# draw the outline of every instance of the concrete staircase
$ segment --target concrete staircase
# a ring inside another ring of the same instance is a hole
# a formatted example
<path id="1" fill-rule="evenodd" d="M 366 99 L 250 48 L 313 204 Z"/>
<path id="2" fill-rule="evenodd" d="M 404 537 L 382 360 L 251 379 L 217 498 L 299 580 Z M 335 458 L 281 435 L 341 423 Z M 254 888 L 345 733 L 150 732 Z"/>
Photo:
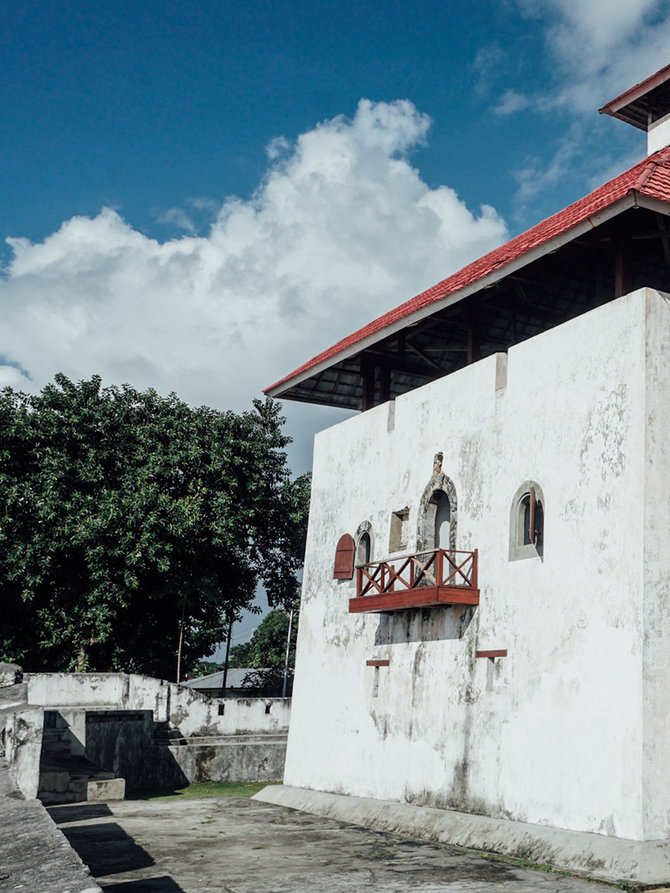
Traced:
<path id="1" fill-rule="evenodd" d="M 188 744 L 187 740 L 179 730 L 170 726 L 169 721 L 154 722 L 154 729 L 153 744 L 160 746 L 167 746 L 184 745 Z"/>
<path id="2" fill-rule="evenodd" d="M 76 752 L 78 743 L 72 734 L 68 724 L 57 711 L 45 711 L 45 717 L 40 764 L 38 798 L 46 805 L 88 801 L 121 800 L 125 795 L 125 780 L 98 766 L 80 752 Z"/>

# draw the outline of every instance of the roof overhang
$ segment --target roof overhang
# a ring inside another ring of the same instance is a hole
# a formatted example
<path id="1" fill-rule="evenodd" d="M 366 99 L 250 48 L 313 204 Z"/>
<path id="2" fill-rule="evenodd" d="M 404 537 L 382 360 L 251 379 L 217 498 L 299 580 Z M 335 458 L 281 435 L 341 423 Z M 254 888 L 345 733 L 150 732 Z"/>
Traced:
<path id="1" fill-rule="evenodd" d="M 433 301 L 418 309 L 408 313 L 397 320 L 366 335 L 365 329 L 374 328 L 374 323 L 361 329 L 361 337 L 356 339 L 356 334 L 343 340 L 341 350 L 337 343 L 322 360 L 317 356 L 302 369 L 266 389 L 263 393 L 274 398 L 305 400 L 305 396 L 295 393 L 295 389 L 309 379 L 316 377 L 335 365 L 354 358 L 395 334 L 409 328 L 462 301 L 477 293 L 493 287 L 507 277 L 547 255 L 554 253 L 562 247 L 634 207 L 645 206 L 669 215 L 670 208 L 663 202 L 639 195 L 636 191 L 631 191 L 612 204 L 592 214 L 569 229 L 499 266 L 489 273 L 441 299 Z M 338 405 L 328 394 L 314 393 L 309 402 Z"/>
<path id="2" fill-rule="evenodd" d="M 670 64 L 651 76 L 618 96 L 599 109 L 600 114 L 608 114 L 634 126 L 639 129 L 647 131 L 650 125 L 670 112 Z"/>

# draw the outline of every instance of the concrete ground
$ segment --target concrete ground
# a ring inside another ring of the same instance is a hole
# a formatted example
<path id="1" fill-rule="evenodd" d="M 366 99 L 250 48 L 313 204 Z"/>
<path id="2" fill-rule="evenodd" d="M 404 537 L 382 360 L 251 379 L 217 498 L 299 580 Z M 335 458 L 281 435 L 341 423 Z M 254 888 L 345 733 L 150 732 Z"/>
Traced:
<path id="1" fill-rule="evenodd" d="M 595 893 L 612 889 L 599 884 L 494 861 L 467 850 L 447 845 L 432 845 L 256 801 L 236 798 L 88 803 L 50 807 L 48 811 L 106 893 L 298 893 L 350 893 L 361 890 L 400 893 L 405 891 L 465 893 L 524 893 Z"/>

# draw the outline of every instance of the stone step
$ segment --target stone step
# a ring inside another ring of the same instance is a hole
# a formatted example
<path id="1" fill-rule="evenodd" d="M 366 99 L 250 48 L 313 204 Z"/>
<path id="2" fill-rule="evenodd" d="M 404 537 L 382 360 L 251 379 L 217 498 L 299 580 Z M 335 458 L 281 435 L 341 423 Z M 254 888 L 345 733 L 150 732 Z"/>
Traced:
<path id="1" fill-rule="evenodd" d="M 162 727 L 154 729 L 154 743 L 158 745 L 166 745 L 164 746 L 183 744 L 185 740 L 181 732 L 176 729 L 174 729 L 167 727 Z"/>
<path id="2" fill-rule="evenodd" d="M 83 756 L 73 756 L 69 754 L 57 755 L 43 752 L 41 757 L 38 797 L 45 804 L 71 803 L 90 800 L 123 799 L 125 795 L 125 779 L 114 777 L 114 772 L 104 770 Z"/>
<path id="3" fill-rule="evenodd" d="M 40 791 L 39 798 L 44 805 L 51 805 L 89 801 L 123 800 L 125 796 L 125 778 L 110 778 L 108 779 L 95 779 L 81 780 L 70 783 L 65 791 L 60 792 L 50 791 Z"/>

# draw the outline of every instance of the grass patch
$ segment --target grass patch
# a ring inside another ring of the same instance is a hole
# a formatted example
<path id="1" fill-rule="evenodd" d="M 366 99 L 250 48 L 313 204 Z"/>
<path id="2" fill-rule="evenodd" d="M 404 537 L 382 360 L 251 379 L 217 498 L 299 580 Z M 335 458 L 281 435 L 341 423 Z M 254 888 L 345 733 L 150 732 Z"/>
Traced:
<path id="1" fill-rule="evenodd" d="M 126 800 L 161 800 L 194 799 L 221 797 L 238 797 L 249 798 L 273 782 L 254 783 L 239 783 L 212 782 L 208 783 L 195 783 L 178 788 L 162 789 L 142 789 L 130 792 L 126 796 Z"/>

